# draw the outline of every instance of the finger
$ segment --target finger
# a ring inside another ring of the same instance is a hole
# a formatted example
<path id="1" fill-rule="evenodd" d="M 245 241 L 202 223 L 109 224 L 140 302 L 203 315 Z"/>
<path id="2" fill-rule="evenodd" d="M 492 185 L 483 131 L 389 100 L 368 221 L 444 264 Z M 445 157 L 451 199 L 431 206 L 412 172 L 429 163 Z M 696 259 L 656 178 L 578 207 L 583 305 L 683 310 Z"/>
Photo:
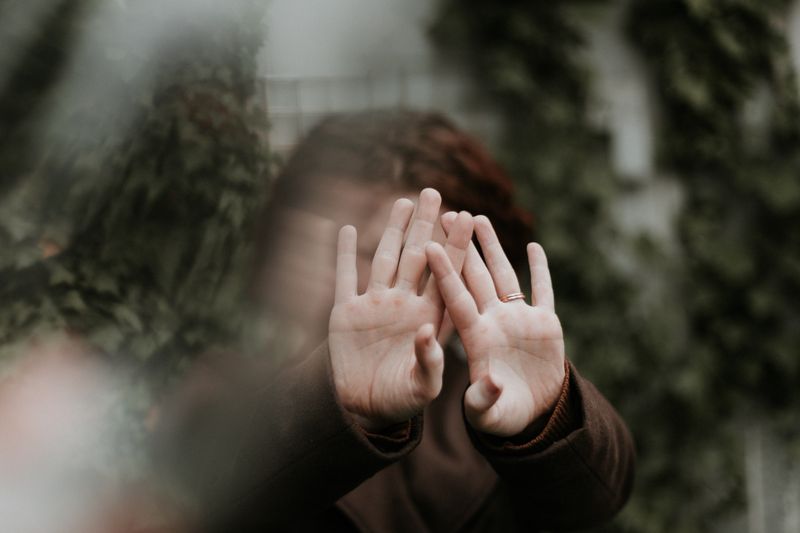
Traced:
<path id="1" fill-rule="evenodd" d="M 450 262 L 443 247 L 437 243 L 430 243 L 426 248 L 427 259 L 437 283 L 441 295 L 456 329 L 462 332 L 466 330 L 476 323 L 480 316 L 474 300 Z"/>
<path id="2" fill-rule="evenodd" d="M 338 303 L 342 302 L 357 295 L 357 272 L 356 263 L 357 233 L 355 227 L 347 225 L 341 228 L 338 238 L 335 291 L 335 302 Z"/>
<path id="3" fill-rule="evenodd" d="M 425 399 L 429 401 L 437 397 L 441 389 L 444 364 L 444 355 L 441 347 L 435 337 L 435 327 L 431 324 L 425 324 L 418 329 L 415 336 L 414 345 L 415 358 L 414 377 Z"/>
<path id="4" fill-rule="evenodd" d="M 404 235 L 414 208 L 413 203 L 407 199 L 398 199 L 393 206 L 386 228 L 382 236 L 374 256 L 368 289 L 385 288 L 389 287 L 394 279 L 401 251 Z"/>
<path id="5" fill-rule="evenodd" d="M 435 189 L 427 188 L 420 193 L 419 202 L 403 249 L 398 268 L 396 286 L 401 289 L 412 290 L 416 293 L 421 277 L 426 265 L 426 259 L 424 249 L 425 244 L 430 241 L 435 223 L 438 216 L 441 203 L 441 196 Z"/>
<path id="6" fill-rule="evenodd" d="M 474 226 L 472 214 L 462 210 L 454 219 L 447 234 L 447 239 L 444 248 L 451 263 L 455 271 L 459 273 L 461 272 L 469 244 L 470 246 Z"/>
<path id="7" fill-rule="evenodd" d="M 441 215 L 440 219 L 442 223 L 442 226 L 444 230 L 446 235 L 448 234 L 453 223 L 457 217 L 458 213 L 454 211 L 449 211 Z"/>
<path id="8" fill-rule="evenodd" d="M 454 218 L 447 235 L 447 239 L 444 248 L 447 255 L 453 268 L 457 273 L 461 272 L 468 246 L 471 244 L 471 240 L 473 229 L 473 218 L 467 211 L 463 211 Z M 426 296 L 439 305 L 443 303 L 436 284 L 436 279 L 432 276 L 429 280 L 425 292 Z"/>
<path id="9" fill-rule="evenodd" d="M 462 273 L 468 288 L 476 302 L 481 313 L 487 308 L 500 302 L 490 273 L 474 244 L 470 241 L 466 253 Z M 442 221 L 445 232 L 449 231 L 451 225 L 455 217 L 448 217 L 446 220 L 443 215 Z"/>
<path id="10" fill-rule="evenodd" d="M 426 284 L 424 295 L 436 305 L 442 308 L 444 304 L 438 289 L 434 276 L 430 275 Z M 440 220 L 442 225 L 442 229 L 446 240 L 448 236 L 450 229 L 458 214 L 454 211 L 449 211 L 441 215 Z M 441 328 L 444 323 L 444 317 L 449 318 L 445 312 L 442 323 L 439 328 L 440 332 L 441 332 Z M 441 333 L 440 334 L 438 340 L 441 342 Z"/>
<path id="11" fill-rule="evenodd" d="M 529 243 L 527 247 L 527 252 L 531 275 L 532 297 L 532 304 L 546 309 L 550 311 L 554 311 L 554 296 L 550 272 L 548 267 L 546 255 L 541 245 L 537 243 Z"/>
<path id="12" fill-rule="evenodd" d="M 445 310 L 443 314 L 442 320 L 439 326 L 437 336 L 437 342 L 441 345 L 445 345 L 448 341 L 454 330 L 454 326 L 448 312 Z"/>
<path id="13" fill-rule="evenodd" d="M 475 229 L 488 269 L 491 274 L 498 297 L 521 292 L 520 286 L 514 270 L 506 255 L 488 218 L 482 215 L 475 216 Z"/>
<path id="14" fill-rule="evenodd" d="M 497 411 L 496 404 L 501 395 L 502 391 L 501 387 L 492 380 L 491 376 L 487 374 L 471 385 L 467 390 L 464 397 L 464 405 L 465 415 L 469 423 L 476 429 L 484 429 L 493 426 L 497 421 Z"/>

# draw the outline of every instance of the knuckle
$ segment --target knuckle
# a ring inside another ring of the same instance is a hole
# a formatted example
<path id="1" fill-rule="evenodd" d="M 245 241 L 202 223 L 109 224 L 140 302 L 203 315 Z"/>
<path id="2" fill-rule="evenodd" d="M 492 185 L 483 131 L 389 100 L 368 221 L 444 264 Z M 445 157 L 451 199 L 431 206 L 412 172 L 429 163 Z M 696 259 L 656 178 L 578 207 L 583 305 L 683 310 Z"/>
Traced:
<path id="1" fill-rule="evenodd" d="M 424 249 L 420 246 L 416 244 L 407 244 L 403 250 L 403 263 L 406 264 L 410 262 L 416 264 L 423 262 L 425 259 L 425 254 Z"/>

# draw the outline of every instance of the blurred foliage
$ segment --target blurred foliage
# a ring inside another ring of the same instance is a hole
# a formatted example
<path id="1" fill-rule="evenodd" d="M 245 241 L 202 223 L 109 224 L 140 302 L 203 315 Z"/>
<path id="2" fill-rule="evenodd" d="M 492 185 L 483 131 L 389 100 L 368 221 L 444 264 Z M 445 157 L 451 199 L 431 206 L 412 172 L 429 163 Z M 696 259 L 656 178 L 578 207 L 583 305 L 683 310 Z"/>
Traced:
<path id="1" fill-rule="evenodd" d="M 255 222 L 265 191 L 266 151 L 260 136 L 267 126 L 264 111 L 256 102 L 255 56 L 263 41 L 261 5 L 248 1 L 212 8 L 213 2 L 177 12 L 178 3 L 41 0 L 15 12 L 20 23 L 1 38 L 16 45 L 17 64 L 0 90 L 2 199 L 0 206 L 0 356 L 6 367 L 30 342 L 60 331 L 78 338 L 131 376 L 128 407 L 142 423 L 153 399 L 192 357 L 240 338 Z M 136 451 L 137 439 L 126 444 Z"/>
<path id="2" fill-rule="evenodd" d="M 537 215 L 538 234 L 551 262 L 559 314 L 567 334 L 568 354 L 620 410 L 635 435 L 639 457 L 635 494 L 608 531 L 708 531 L 743 505 L 743 434 L 758 415 L 788 436 L 800 426 L 792 399 L 799 383 L 798 334 L 798 285 L 800 281 L 800 196 L 797 92 L 782 25 L 789 2 L 665 0 L 640 0 L 626 4 L 626 31 L 654 79 L 659 103 L 659 168 L 681 181 L 685 200 L 679 220 L 677 254 L 669 252 L 670 244 L 621 233 L 614 223 L 615 201 L 636 187 L 609 169 L 607 138 L 588 121 L 587 106 L 590 75 L 582 59 L 584 39 L 574 8 L 609 6 L 609 1 L 534 2 L 510 1 L 498 3 L 446 0 L 431 30 L 442 51 L 471 69 L 481 94 L 499 109 L 504 121 L 500 158 L 518 180 L 519 201 Z M 766 128 L 748 123 L 747 112 L 764 92 L 769 110 Z"/>
<path id="3" fill-rule="evenodd" d="M 641 51 L 656 82 L 662 112 L 659 165 L 675 174 L 684 184 L 685 206 L 678 222 L 685 272 L 679 286 L 686 310 L 689 327 L 688 356 L 677 379 L 696 383 L 678 392 L 691 431 L 704 435 L 701 449 L 719 464 L 733 464 L 741 454 L 717 429 L 721 420 L 738 417 L 743 424 L 759 417 L 791 443 L 797 441 L 800 416 L 794 398 L 800 382 L 800 361 L 795 354 L 800 338 L 800 306 L 793 296 L 800 287 L 800 238 L 800 111 L 797 85 L 789 55 L 785 24 L 790 1 L 750 1 L 690 2 L 638 1 L 630 9 L 627 29 L 633 43 Z M 764 110 L 763 125 L 747 120 L 747 108 L 760 105 Z M 709 524 L 715 516 L 698 513 L 695 527 Z M 697 493 L 706 495 L 716 487 L 712 485 Z"/>

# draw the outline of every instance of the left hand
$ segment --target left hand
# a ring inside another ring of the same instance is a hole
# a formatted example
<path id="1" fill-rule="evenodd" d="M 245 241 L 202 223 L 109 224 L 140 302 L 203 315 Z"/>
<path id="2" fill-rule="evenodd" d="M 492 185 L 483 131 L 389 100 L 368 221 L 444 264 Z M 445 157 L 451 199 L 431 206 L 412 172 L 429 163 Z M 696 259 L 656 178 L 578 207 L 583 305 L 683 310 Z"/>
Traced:
<path id="1" fill-rule="evenodd" d="M 500 297 L 521 291 L 517 277 L 501 246 L 489 220 L 482 215 L 474 218 L 475 231 L 486 259 L 485 264 L 474 245 L 470 243 L 462 269 L 467 288 L 440 245 L 433 243 L 426 247 L 428 262 L 436 279 L 449 314 L 459 334 L 467 355 L 471 383 L 463 399 L 467 419 L 476 430 L 502 437 L 517 435 L 542 416 L 549 414 L 558 400 L 565 375 L 565 355 L 562 329 L 554 310 L 554 298 L 546 257 L 540 244 L 530 243 L 527 248 L 530 269 L 533 301 L 531 306 L 521 299 L 502 303 Z M 452 218 L 443 221 L 447 230 Z"/>
<path id="2" fill-rule="evenodd" d="M 341 229 L 337 264 L 336 303 L 331 313 L 329 335 L 330 356 L 336 392 L 344 408 L 361 427 L 374 432 L 396 423 L 405 421 L 423 410 L 441 391 L 444 362 L 443 352 L 436 340 L 436 334 L 442 319 L 444 305 L 434 280 L 429 278 L 423 290 L 419 290 L 426 264 L 424 245 L 430 241 L 441 202 L 440 194 L 431 188 L 420 192 L 419 203 L 404 244 L 404 238 L 414 207 L 411 201 L 404 199 L 396 201 L 373 261 L 370 281 L 365 293 L 357 294 L 356 229 L 349 225 Z M 455 263 L 459 268 L 472 234 L 472 216 L 465 212 L 455 217 L 446 245 L 449 264 Z"/>

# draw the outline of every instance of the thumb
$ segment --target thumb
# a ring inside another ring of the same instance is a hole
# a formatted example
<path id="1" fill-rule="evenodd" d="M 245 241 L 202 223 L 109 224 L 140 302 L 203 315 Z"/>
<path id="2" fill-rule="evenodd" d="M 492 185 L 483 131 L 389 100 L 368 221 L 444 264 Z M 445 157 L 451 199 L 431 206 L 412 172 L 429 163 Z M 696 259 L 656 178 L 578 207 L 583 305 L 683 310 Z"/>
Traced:
<path id="1" fill-rule="evenodd" d="M 496 404 L 502 392 L 502 388 L 496 383 L 488 373 L 467 388 L 464 398 L 464 405 L 466 418 L 475 429 L 482 430 L 489 428 L 497 422 L 497 416 L 496 409 L 492 409 Z"/>
<path id="2" fill-rule="evenodd" d="M 442 348 L 436 340 L 434 325 L 429 323 L 421 326 L 417 331 L 414 341 L 414 352 L 416 361 L 414 367 L 414 378 L 423 396 L 429 401 L 437 397 L 441 389 L 444 364 L 444 356 Z"/>

